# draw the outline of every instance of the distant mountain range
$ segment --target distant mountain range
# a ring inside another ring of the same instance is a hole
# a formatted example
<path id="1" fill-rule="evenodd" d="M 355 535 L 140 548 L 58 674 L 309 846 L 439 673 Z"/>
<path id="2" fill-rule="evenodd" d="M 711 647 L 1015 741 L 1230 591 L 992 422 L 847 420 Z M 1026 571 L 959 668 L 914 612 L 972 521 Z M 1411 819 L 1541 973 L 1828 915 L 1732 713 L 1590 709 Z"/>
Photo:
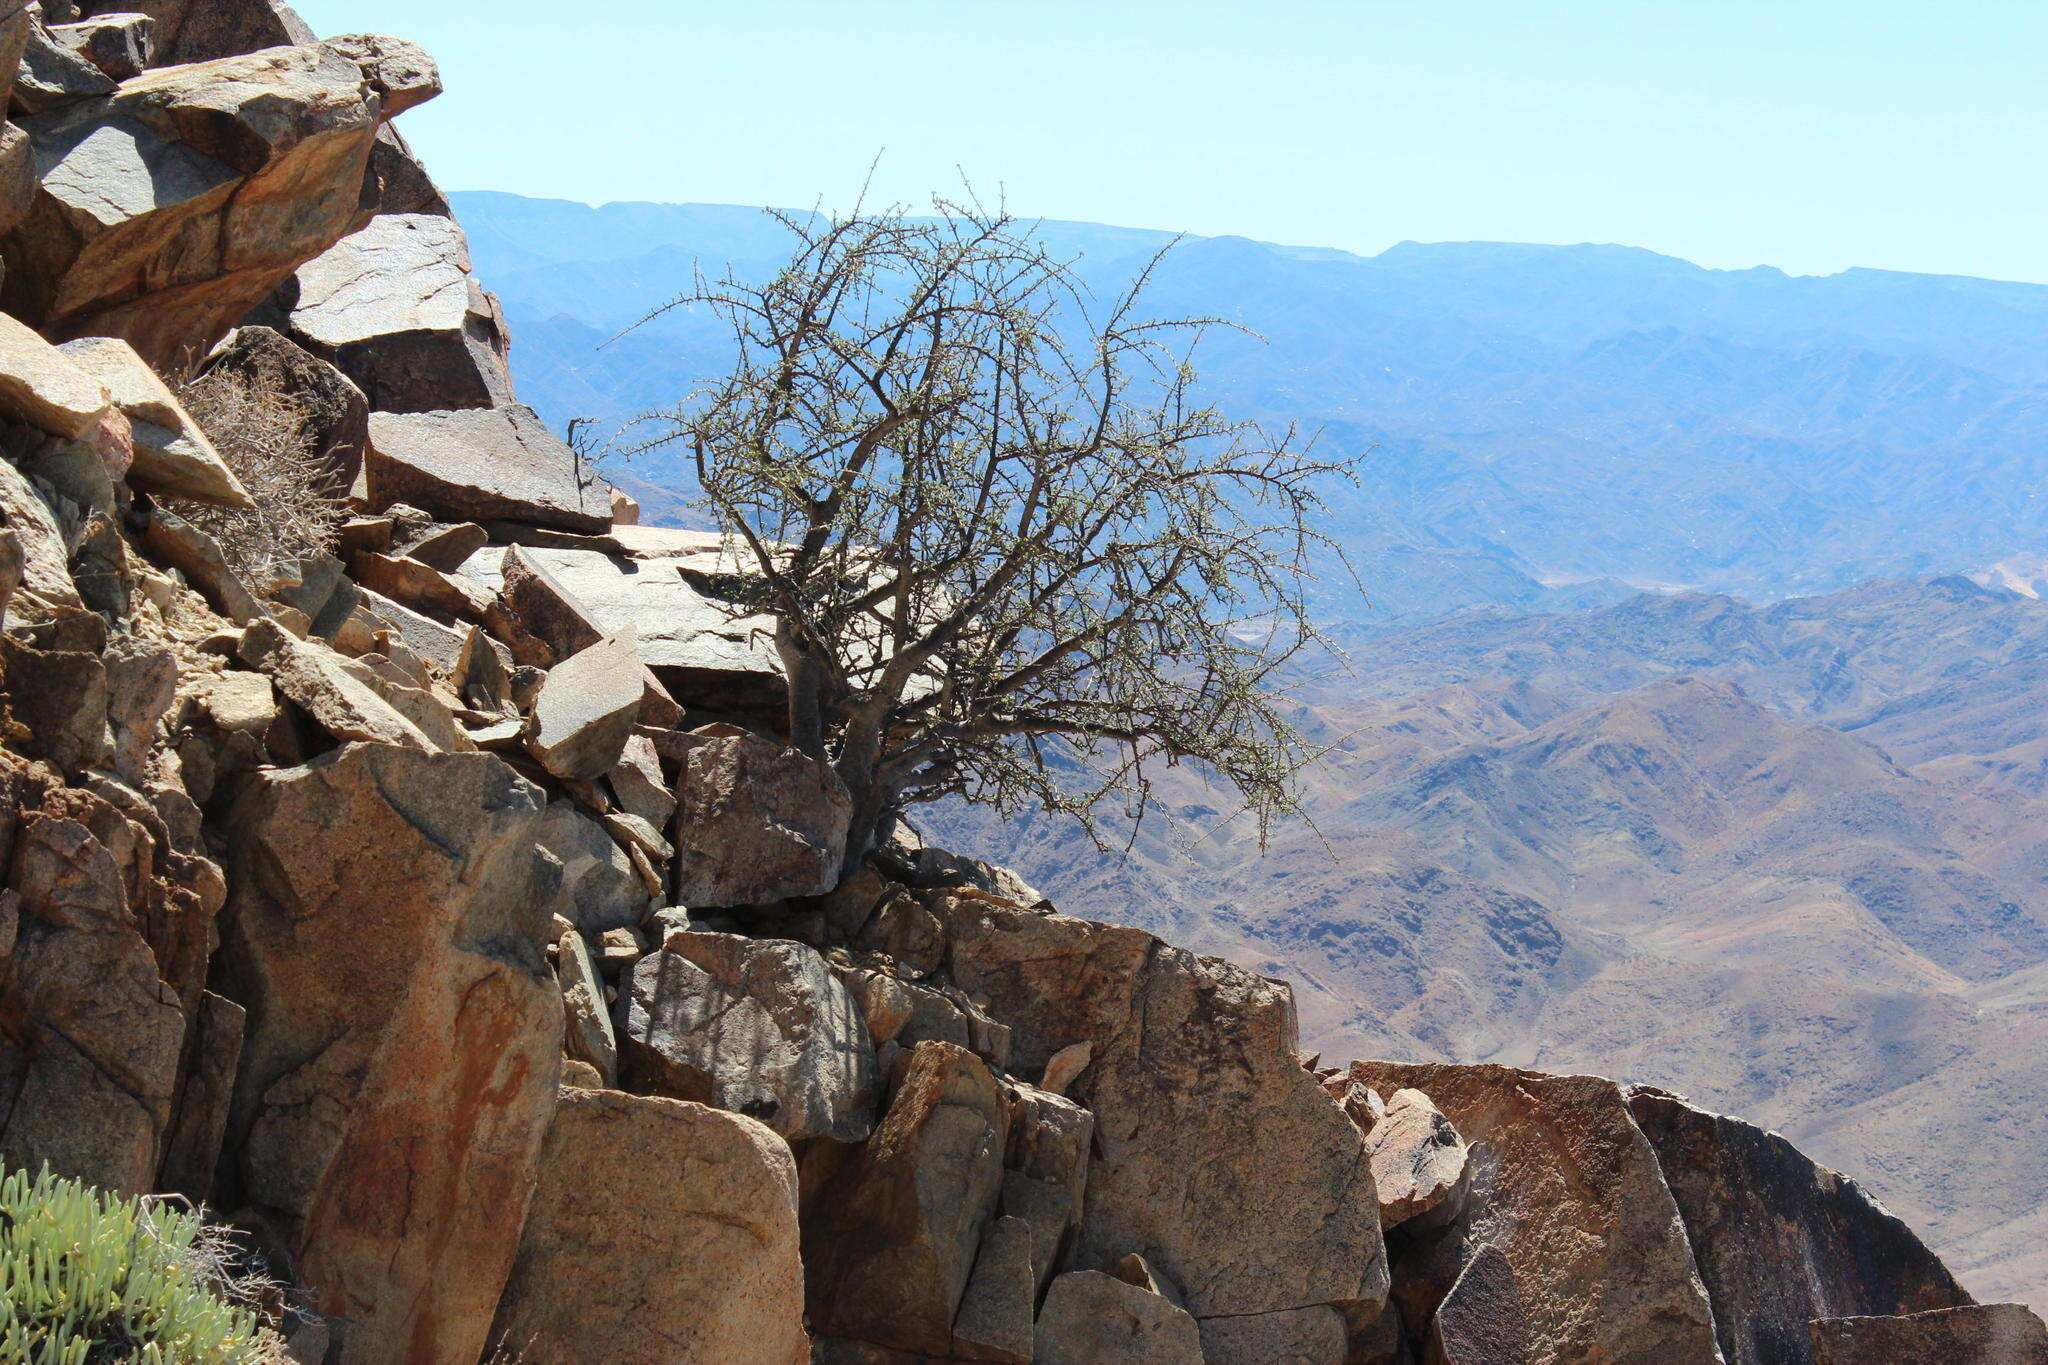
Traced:
<path id="1" fill-rule="evenodd" d="M 1756 606 L 1724 597 L 1642 595 L 1601 610 L 1545 615 L 1491 611 L 1353 637 L 1356 675 L 1311 686 L 1299 722 L 1338 750 L 1308 778 L 1313 829 L 1288 830 L 1263 854 L 1227 825 L 1233 801 L 1177 770 L 1165 774 L 1166 814 L 1140 831 L 1129 857 L 1105 857 L 1063 821 L 948 807 L 925 822 L 940 843 L 1013 862 L 1068 912 L 1135 923 L 1296 983 L 1305 1045 L 1328 1055 L 1493 1061 L 1657 1083 L 1773 1126 L 1867 1184 L 1934 1239 L 1980 1296 L 2045 1300 L 2048 1233 L 2039 1177 L 2048 1159 L 2048 807 L 2041 796 L 2048 739 L 2048 603 L 1953 578 L 1874 583 L 1837 594 Z"/>
<path id="2" fill-rule="evenodd" d="M 1161 312 L 1226 317 L 1260 335 L 1214 334 L 1201 359 L 1215 393 L 1242 414 L 1321 427 L 1331 450 L 1357 453 L 1364 484 L 1337 497 L 1331 527 L 1359 564 L 1371 604 L 1332 596 L 1329 613 L 1364 620 L 1433 614 L 1471 603 L 1553 611 L 1616 599 L 1636 587 L 1692 586 L 1762 597 L 1833 590 L 1867 578 L 1964 571 L 2048 548 L 2048 500 L 2036 495 L 2048 420 L 2048 287 L 1866 270 L 1797 278 L 1769 268 L 1715 272 L 1637 248 L 1486 243 L 1404 244 L 1372 258 L 1223 237 L 1185 240 L 1166 258 L 1152 298 Z M 614 342 L 619 333 L 689 285 L 696 270 L 761 275 L 783 250 L 782 230 L 758 211 L 727 206 L 569 203 L 478 192 L 454 196 L 482 276 L 506 301 L 522 392 L 555 422 L 579 415 L 611 421 L 676 402 L 724 359 L 702 316 L 677 312 Z M 1122 279 L 1172 234 L 1077 223 L 1044 223 L 1042 237 L 1105 285 Z M 660 493 L 681 475 L 656 459 L 631 472 L 659 512 L 680 510 Z"/>

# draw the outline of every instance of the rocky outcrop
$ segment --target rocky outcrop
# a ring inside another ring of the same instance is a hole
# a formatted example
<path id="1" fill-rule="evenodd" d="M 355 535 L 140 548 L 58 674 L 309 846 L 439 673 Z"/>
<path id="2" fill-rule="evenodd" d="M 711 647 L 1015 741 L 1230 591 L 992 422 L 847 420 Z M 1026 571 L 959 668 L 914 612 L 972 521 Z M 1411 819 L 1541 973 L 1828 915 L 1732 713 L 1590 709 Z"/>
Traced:
<path id="1" fill-rule="evenodd" d="M 1834 1318 L 1814 1322 L 1811 1327 L 1811 1358 L 1819 1365 L 1898 1365 L 1907 1361 L 1955 1362 L 1959 1365 L 2041 1365 L 2048 1360 L 2048 1327 L 2031 1311 L 2016 1303 L 1954 1307 L 1899 1316 Z"/>
<path id="2" fill-rule="evenodd" d="M 1713 1306 L 1721 1351 L 1731 1365 L 1807 1359 L 1809 1326 L 1814 1319 L 1906 1315 L 1967 1305 L 1972 1300 L 1911 1230 L 1863 1193 L 1855 1183 L 1809 1160 L 1783 1138 L 1738 1120 L 1704 1112 L 1667 1093 L 1637 1087 L 1629 1096 L 1630 1111 L 1655 1152 L 1685 1224 L 1694 1259 Z"/>
<path id="3" fill-rule="evenodd" d="M 548 871 L 533 847 L 543 796 L 492 756 L 353 743 L 308 765 L 259 776 L 235 815 L 234 897 L 225 919 L 225 955 L 250 1018 L 231 1128 L 244 1196 L 280 1220 L 300 1275 L 322 1313 L 345 1320 L 344 1360 L 471 1359 L 481 1352 L 513 1256 L 552 1108 L 562 1040 L 562 1005 L 541 953 Z"/>
<path id="4" fill-rule="evenodd" d="M 691 1361 L 794 1365 L 810 1359 L 802 1321 L 803 1281 L 798 1248 L 796 1169 L 788 1148 L 767 1128 L 743 1116 L 677 1100 L 564 1088 L 541 1152 L 538 1184 L 491 1338 L 539 1365 L 600 1360 L 630 1365 Z"/>

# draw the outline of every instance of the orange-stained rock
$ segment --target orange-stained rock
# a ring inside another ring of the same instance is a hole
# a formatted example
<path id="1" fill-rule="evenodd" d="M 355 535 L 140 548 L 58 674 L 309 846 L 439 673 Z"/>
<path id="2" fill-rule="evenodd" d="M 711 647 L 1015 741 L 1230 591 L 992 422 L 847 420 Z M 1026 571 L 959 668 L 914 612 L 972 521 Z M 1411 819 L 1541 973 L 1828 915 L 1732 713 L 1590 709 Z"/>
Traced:
<path id="1" fill-rule="evenodd" d="M 315 1309 L 341 1320 L 341 1360 L 368 1362 L 476 1360 L 514 1257 L 561 1066 L 562 1003 L 542 953 L 551 868 L 533 849 L 542 795 L 495 757 L 356 743 L 300 767 L 261 773 L 233 817 L 234 891 L 223 934 L 228 975 L 250 1016 L 230 1131 L 244 1199 L 281 1215 L 299 1278 L 312 1291 Z"/>
<path id="2" fill-rule="evenodd" d="M 774 1133 L 751 1119 L 691 1102 L 565 1087 L 542 1150 L 539 1181 L 491 1338 L 533 1365 L 660 1365 L 698 1361 L 723 1365 L 797 1365 L 810 1357 L 803 1322 L 803 1281 L 798 1249 L 796 1169 L 790 1150 Z"/>
<path id="3" fill-rule="evenodd" d="M 1498 1313 L 1499 1293 L 1478 1291 L 1505 1278 L 1515 1293 L 1514 1317 L 1526 1324 L 1528 1361 L 1643 1360 L 1715 1360 L 1717 1352 L 1712 1316 L 1678 1210 L 1653 1149 L 1635 1124 L 1620 1086 L 1600 1077 L 1547 1075 L 1499 1066 L 1357 1062 L 1349 1076 L 1386 1094 L 1413 1088 L 1427 1095 L 1476 1154 L 1463 1218 L 1432 1234 L 1419 1283 L 1396 1284 L 1404 1314 L 1419 1330 L 1482 1246 L 1490 1245 L 1505 1261 L 1506 1273 L 1480 1275 L 1469 1292 L 1488 1316 Z"/>

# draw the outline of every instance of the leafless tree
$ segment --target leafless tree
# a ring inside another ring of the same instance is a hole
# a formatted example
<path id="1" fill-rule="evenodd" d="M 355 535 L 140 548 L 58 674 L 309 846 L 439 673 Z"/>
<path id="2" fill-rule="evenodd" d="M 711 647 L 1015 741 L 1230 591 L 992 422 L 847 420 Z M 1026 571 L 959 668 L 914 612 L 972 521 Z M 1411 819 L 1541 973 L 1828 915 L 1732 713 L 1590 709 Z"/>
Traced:
<path id="1" fill-rule="evenodd" d="M 866 853 L 890 810 L 947 795 L 1075 813 L 1095 832 L 1098 811 L 1143 818 L 1153 763 L 1197 761 L 1236 787 L 1264 835 L 1274 816 L 1295 810 L 1293 776 L 1309 754 L 1271 689 L 1277 667 L 1318 638 L 1304 605 L 1320 480 L 1349 470 L 1314 458 L 1291 430 L 1275 437 L 1199 402 L 1189 356 L 1206 322 L 1148 318 L 1140 304 L 1157 259 L 1127 288 L 1100 300 L 1008 213 L 939 200 L 931 217 L 891 211 L 781 218 L 796 240 L 792 259 L 765 285 L 724 278 L 668 305 L 705 310 L 732 329 L 731 373 L 653 422 L 640 448 L 677 442 L 691 453 L 707 504 L 757 584 L 787 676 L 791 742 L 835 769 L 855 801 L 849 863 Z"/>

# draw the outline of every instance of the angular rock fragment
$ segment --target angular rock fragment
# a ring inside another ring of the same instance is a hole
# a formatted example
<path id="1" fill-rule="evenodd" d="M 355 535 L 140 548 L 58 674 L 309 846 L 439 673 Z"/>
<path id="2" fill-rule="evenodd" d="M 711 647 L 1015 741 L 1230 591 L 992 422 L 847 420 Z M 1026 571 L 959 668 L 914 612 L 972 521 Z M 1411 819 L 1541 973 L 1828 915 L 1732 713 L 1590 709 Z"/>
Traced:
<path id="1" fill-rule="evenodd" d="M 446 197 L 434 184 L 400 133 L 389 124 L 380 129 L 371 157 L 364 193 L 364 209 L 367 214 L 425 214 L 453 218 L 453 210 Z"/>
<path id="2" fill-rule="evenodd" d="M 604 640 L 564 660 L 549 672 L 533 702 L 527 743 L 532 754 L 549 772 L 562 779 L 589 781 L 601 777 L 617 764 L 638 716 L 643 692 L 640 662 L 630 635 Z"/>
<path id="3" fill-rule="evenodd" d="M 787 1146 L 759 1123 L 694 1103 L 594 1090 L 563 1090 L 541 1157 L 539 1182 L 492 1336 L 534 1361 L 602 1361 L 630 1365 L 691 1361 L 800 1365 L 811 1358 L 803 1328 L 802 1271 L 798 1257 L 796 1168 Z"/>
<path id="4" fill-rule="evenodd" d="M 165 32 L 160 34 L 158 62 L 164 65 L 202 62 L 249 53 L 276 46 L 313 43 L 317 36 L 290 7 L 275 0 L 143 0 L 152 6 L 151 12 L 161 14 Z"/>
<path id="5" fill-rule="evenodd" d="M 530 408 L 511 406 L 444 411 L 372 412 L 367 469 L 372 504 L 380 507 L 404 501 L 453 520 L 513 519 L 576 532 L 597 532 L 609 526 L 609 510 L 599 495 L 601 489 L 576 452 L 547 429 Z"/>
<path id="6" fill-rule="evenodd" d="M 665 781 L 658 752 L 651 739 L 636 733 L 629 737 L 623 748 L 620 761 L 606 777 L 612 795 L 622 810 L 639 817 L 658 829 L 667 827 L 675 808 L 675 798 Z"/>
<path id="7" fill-rule="evenodd" d="M 1095 1117 L 1067 1098 L 1013 1082 L 1008 1089 L 1009 1123 L 1000 1206 L 1002 1214 L 1023 1219 L 1032 1229 L 1032 1258 L 1038 1292 L 1042 1292 L 1054 1273 L 1064 1264 L 1082 1220 Z"/>
<path id="8" fill-rule="evenodd" d="M 791 1141 L 822 1136 L 857 1143 L 872 1131 L 879 1082 L 874 1051 L 857 1004 L 818 954 L 802 944 L 722 934 L 671 932 L 658 951 L 641 958 L 619 1000 L 617 1029 L 625 1071 L 635 1088 L 716 1105 L 760 1120 Z"/>
<path id="9" fill-rule="evenodd" d="M 1904 1365 L 1908 1362 L 1949 1362 L 1955 1365 L 2048 1365 L 2048 1328 L 2038 1316 L 2020 1304 L 1968 1305 L 1897 1316 L 1864 1316 L 1817 1320 L 1810 1327 L 1813 1365 Z"/>
<path id="10" fill-rule="evenodd" d="M 443 572 L 454 573 L 469 558 L 487 545 L 489 538 L 483 527 L 474 523 L 435 526 L 425 534 L 401 547 L 404 555 Z"/>
<path id="11" fill-rule="evenodd" d="M 603 987 L 594 962 L 580 932 L 571 926 L 558 934 L 556 972 L 564 1002 L 566 1055 L 594 1067 L 606 1088 L 615 1085 L 618 1073 L 617 1044 Z"/>
<path id="12" fill-rule="evenodd" d="M 80 440 L 91 436 L 111 401 L 103 385 L 82 369 L 75 359 L 14 318 L 0 313 L 0 414 L 26 423 L 52 435 Z"/>
<path id="13" fill-rule="evenodd" d="M 1036 1361 L 1041 1365 L 1092 1365 L 1111 1360 L 1133 1365 L 1201 1365 L 1204 1359 L 1201 1336 L 1194 1318 L 1165 1299 L 1098 1271 L 1084 1270 L 1063 1274 L 1054 1281 L 1041 1308 L 1035 1335 Z"/>
<path id="14" fill-rule="evenodd" d="M 1411 1223 L 1417 1229 L 1447 1224 L 1463 1210 L 1467 1185 L 1467 1147 L 1448 1120 L 1420 1090 L 1399 1090 L 1385 1103 L 1385 1113 L 1366 1135 L 1383 1229 Z"/>
<path id="15" fill-rule="evenodd" d="M 1905 1316 L 1966 1305 L 1971 1298 L 1908 1226 L 1865 1195 L 1856 1183 L 1811 1161 L 1783 1138 L 1738 1120 L 1701 1111 L 1673 1095 L 1640 1087 L 1629 1092 L 1629 1111 L 1655 1151 L 1686 1227 L 1693 1257 L 1712 1304 L 1721 1350 L 1731 1365 L 1748 1365 L 1803 1357 L 1812 1319 Z"/>
<path id="16" fill-rule="evenodd" d="M 158 1183 L 199 1203 L 210 1199 L 227 1124 L 246 1022 L 246 1012 L 240 1005 L 207 991 L 195 1020 L 191 1062 L 182 1083 Z"/>
<path id="17" fill-rule="evenodd" d="M 792 897 L 827 894 L 838 883 L 852 804 L 836 774 L 818 761 L 750 734 L 706 738 L 688 752 L 677 786 L 676 901 L 692 908 L 763 904 Z"/>
<path id="18" fill-rule="evenodd" d="M 154 44 L 154 20 L 146 14 L 117 12 L 100 15 L 75 23 L 52 25 L 48 31 L 58 44 L 75 52 L 117 84 L 138 75 L 149 66 Z"/>
<path id="19" fill-rule="evenodd" d="M 443 89 L 436 62 L 414 43 L 386 35 L 354 34 L 324 40 L 320 45 L 355 62 L 363 71 L 365 80 L 381 98 L 381 113 L 387 119 L 438 96 Z"/>
<path id="20" fill-rule="evenodd" d="M 304 766 L 260 775 L 234 820 L 236 870 L 223 939 L 227 968 L 250 1018 L 230 1132 L 248 1197 L 282 1216 L 289 1249 L 317 1310 L 338 1320 L 345 1361 L 479 1357 L 515 1251 L 544 1133 L 553 1114 L 562 1035 L 561 999 L 542 955 L 549 870 L 533 849 L 541 794 L 494 757 L 355 743 Z"/>
<path id="21" fill-rule="evenodd" d="M 432 751 L 437 747 L 418 727 L 343 667 L 343 660 L 325 647 L 297 639 L 272 620 L 259 619 L 244 631 L 238 652 L 243 662 L 269 675 L 279 690 L 338 741 L 362 740 Z"/>
<path id="22" fill-rule="evenodd" d="M 350 567 L 356 579 L 365 587 L 414 610 L 445 621 L 480 620 L 490 603 L 489 595 L 469 581 L 446 574 L 411 556 L 394 557 L 364 550 L 353 557 Z"/>
<path id="23" fill-rule="evenodd" d="M 167 496 L 242 509 L 254 509 L 255 503 L 204 433 L 160 378 L 126 341 L 111 337 L 83 337 L 64 344 L 58 351 L 101 386 L 133 425 L 133 462 L 126 477 L 137 488 Z"/>
<path id="24" fill-rule="evenodd" d="M 13 71 L 12 108 L 26 115 L 44 114 L 112 93 L 119 83 L 72 46 L 62 41 L 56 32 L 36 22 L 27 33 L 18 68 Z"/>
<path id="25" fill-rule="evenodd" d="M 288 317 L 291 336 L 311 351 L 333 361 L 365 393 L 374 409 L 388 414 L 502 408 L 512 402 L 512 386 L 503 362 L 493 312 L 472 277 L 466 239 L 451 218 L 418 214 L 384 214 L 299 269 L 295 275 L 296 301 Z"/>
<path id="26" fill-rule="evenodd" d="M 1466 1264 L 1430 1323 L 1429 1360 L 1447 1365 L 1494 1365 L 1543 1359 L 1562 1359 L 1540 1352 L 1513 1271 L 1506 1257 L 1490 1245 L 1481 1245 Z"/>
<path id="27" fill-rule="evenodd" d="M 217 542 L 203 531 L 162 508 L 151 509 L 141 529 L 142 544 L 159 562 L 180 572 L 213 609 L 237 625 L 247 625 L 263 614 L 262 604 L 229 565 Z"/>
<path id="28" fill-rule="evenodd" d="M 536 833 L 537 844 L 562 866 L 559 889 L 547 908 L 594 937 L 610 929 L 637 925 L 648 910 L 650 896 L 633 871 L 631 861 L 599 824 L 568 801 L 551 802 Z"/>
<path id="29" fill-rule="evenodd" d="M 995 1078 L 974 1054 L 945 1043 L 928 1042 L 913 1050 L 887 1114 L 856 1158 L 836 1176 L 804 1233 L 810 1316 L 820 1334 L 942 1356 L 952 1348 L 954 1318 L 967 1287 L 984 1229 L 993 1220 L 1006 1135 L 1006 1112 Z"/>

